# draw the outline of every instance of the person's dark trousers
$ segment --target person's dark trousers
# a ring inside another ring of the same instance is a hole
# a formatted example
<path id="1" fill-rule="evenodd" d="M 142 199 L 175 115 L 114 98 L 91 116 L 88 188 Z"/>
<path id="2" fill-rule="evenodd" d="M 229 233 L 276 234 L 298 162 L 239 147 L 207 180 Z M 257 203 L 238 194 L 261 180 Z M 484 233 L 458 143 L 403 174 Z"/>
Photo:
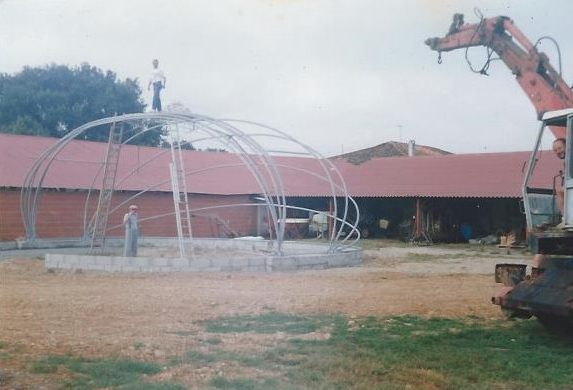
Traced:
<path id="1" fill-rule="evenodd" d="M 152 109 L 158 111 L 162 111 L 160 95 L 160 92 L 163 87 L 161 82 L 157 82 L 153 83 L 153 94 Z"/>

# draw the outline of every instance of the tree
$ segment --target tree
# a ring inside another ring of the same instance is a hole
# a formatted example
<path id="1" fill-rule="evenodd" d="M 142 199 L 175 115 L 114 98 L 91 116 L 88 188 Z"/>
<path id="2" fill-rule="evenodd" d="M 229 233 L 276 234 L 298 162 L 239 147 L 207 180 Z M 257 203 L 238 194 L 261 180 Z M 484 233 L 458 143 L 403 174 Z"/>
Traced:
<path id="1" fill-rule="evenodd" d="M 141 89 L 136 79 L 119 80 L 114 72 L 109 71 L 105 72 L 84 62 L 78 68 L 52 64 L 41 68 L 26 67 L 20 72 L 14 75 L 0 74 L 0 132 L 58 137 L 62 137 L 75 128 L 91 121 L 115 115 L 143 112 L 145 106 L 141 97 Z M 155 132 L 148 132 L 134 139 L 133 144 L 156 146 L 160 144 L 162 130 Z M 90 129 L 80 137 L 84 139 L 98 141 L 107 141 L 110 127 Z M 131 136 L 136 130 L 129 126 L 124 129 L 124 138 Z"/>

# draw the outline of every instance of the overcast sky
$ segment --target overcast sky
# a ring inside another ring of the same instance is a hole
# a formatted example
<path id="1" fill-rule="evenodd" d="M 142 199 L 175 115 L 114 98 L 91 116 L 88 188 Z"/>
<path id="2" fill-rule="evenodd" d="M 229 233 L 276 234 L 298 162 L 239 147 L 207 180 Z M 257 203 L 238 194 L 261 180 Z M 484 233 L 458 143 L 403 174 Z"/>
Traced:
<path id="1" fill-rule="evenodd" d="M 455 13 L 464 13 L 466 22 L 479 22 L 473 8 L 478 8 L 484 17 L 509 16 L 532 42 L 543 36 L 550 36 L 558 42 L 562 58 L 563 77 L 570 86 L 573 81 L 573 0 L 559 0 L 240 0 L 0 0 L 0 72 L 14 74 L 26 66 L 41 66 L 52 63 L 74 66 L 84 62 L 117 73 L 120 79 L 137 78 L 145 90 L 144 99 L 151 106 L 151 96 L 146 90 L 152 59 L 157 57 L 167 77 L 167 87 L 163 93 L 163 105 L 179 101 L 195 113 L 218 118 L 231 118 L 260 122 L 285 132 L 327 156 L 374 146 L 387 141 L 415 142 L 457 153 L 473 153 L 530 150 L 538 127 L 534 108 L 509 71 L 500 61 L 492 63 L 487 77 L 473 74 L 466 63 L 464 49 L 443 54 L 443 64 L 437 64 L 437 54 L 424 45 L 425 38 L 445 35 Z M 485 48 L 470 49 L 469 55 L 475 67 L 481 67 L 486 57 Z M 558 66 L 557 49 L 548 41 L 543 41 L 540 49 L 548 54 L 554 67 Z"/>

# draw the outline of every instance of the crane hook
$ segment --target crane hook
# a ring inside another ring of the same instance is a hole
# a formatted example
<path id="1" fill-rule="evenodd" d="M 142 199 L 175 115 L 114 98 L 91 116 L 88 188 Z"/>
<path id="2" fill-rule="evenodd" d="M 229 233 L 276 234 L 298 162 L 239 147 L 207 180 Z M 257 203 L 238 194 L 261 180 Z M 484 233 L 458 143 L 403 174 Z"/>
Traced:
<path id="1" fill-rule="evenodd" d="M 438 64 L 442 64 L 442 60 L 441 51 L 439 51 L 438 54 L 438 58 L 437 62 Z"/>

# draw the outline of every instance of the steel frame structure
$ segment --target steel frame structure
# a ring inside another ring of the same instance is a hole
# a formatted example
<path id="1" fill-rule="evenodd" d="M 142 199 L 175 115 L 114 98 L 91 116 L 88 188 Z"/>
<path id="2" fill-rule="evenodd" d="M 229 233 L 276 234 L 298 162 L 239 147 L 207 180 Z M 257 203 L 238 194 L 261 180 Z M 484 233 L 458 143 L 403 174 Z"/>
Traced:
<path id="1" fill-rule="evenodd" d="M 242 165 L 246 166 L 256 181 L 260 191 L 257 198 L 263 203 L 205 207 L 198 209 L 191 208 L 191 212 L 227 207 L 264 206 L 269 217 L 270 225 L 272 248 L 275 253 L 282 254 L 288 208 L 323 214 L 329 218 L 329 245 L 325 246 L 328 252 L 342 251 L 355 245 L 360 236 L 357 226 L 359 218 L 359 208 L 348 192 L 342 175 L 332 162 L 310 147 L 279 130 L 256 122 L 227 119 L 216 119 L 191 112 L 155 112 L 128 114 L 96 120 L 76 128 L 57 141 L 38 158 L 27 173 L 21 193 L 21 209 L 27 240 L 37 240 L 36 227 L 37 213 L 44 182 L 59 154 L 73 140 L 89 130 L 101 126 L 115 124 L 131 128 L 133 135 L 123 141 L 123 145 L 149 131 L 178 132 L 177 136 L 196 147 L 221 148 L 238 156 Z M 288 205 L 279 167 L 294 169 L 324 183 L 331 199 L 332 209 L 327 212 Z M 291 156 L 313 158 L 318 162 L 319 171 L 311 171 L 298 167 L 278 165 L 275 156 Z M 90 193 L 95 190 L 98 177 L 94 177 L 93 186 L 89 189 L 84 210 L 84 236 L 88 237 L 95 217 L 87 212 Z M 145 192 L 152 191 L 163 182 L 143 190 L 108 212 L 112 213 Z M 105 171 L 105 155 L 102 160 L 99 176 Z M 185 177 L 197 172 L 186 169 Z M 152 162 L 144 160 L 136 169 Z M 192 195 L 193 189 L 191 184 L 186 190 Z M 171 148 L 164 148 L 164 153 L 172 153 Z M 117 177 L 116 185 L 126 178 Z M 350 214 L 355 220 L 349 222 Z M 161 217 L 153 216 L 145 219 Z"/>

